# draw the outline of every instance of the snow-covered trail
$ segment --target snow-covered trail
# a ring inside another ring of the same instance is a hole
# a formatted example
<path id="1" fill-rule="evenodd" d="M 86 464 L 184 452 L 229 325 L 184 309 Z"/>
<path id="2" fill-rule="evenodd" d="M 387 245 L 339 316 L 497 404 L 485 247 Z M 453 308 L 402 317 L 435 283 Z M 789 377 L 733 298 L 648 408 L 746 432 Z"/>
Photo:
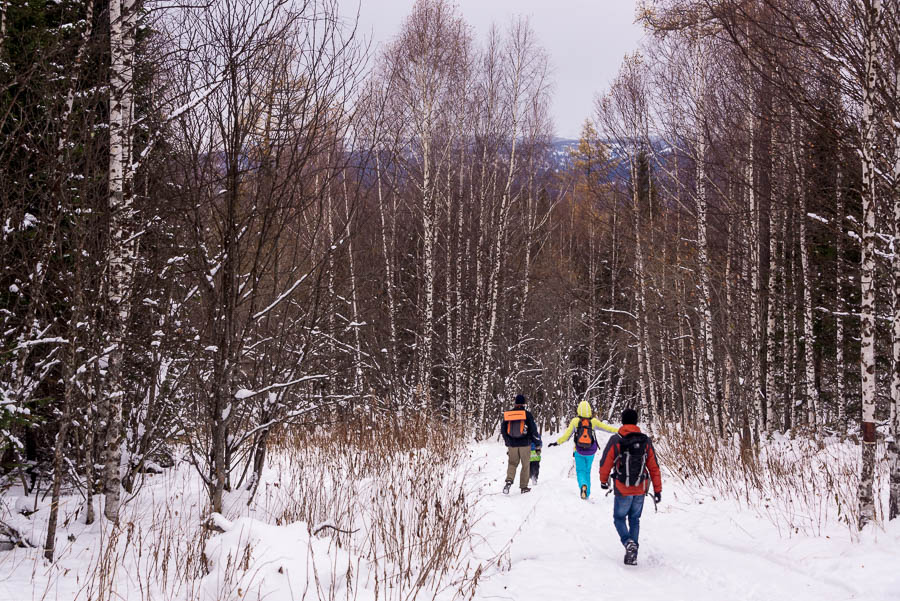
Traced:
<path id="1" fill-rule="evenodd" d="M 823 537 L 781 536 L 771 521 L 733 503 L 689 493 L 676 485 L 663 468 L 663 500 L 656 513 L 648 496 L 641 522 L 639 565 L 623 566 L 623 551 L 612 523 L 612 495 L 606 496 L 597 479 L 598 457 L 592 469 L 593 495 L 588 501 L 579 499 L 570 445 L 544 449 L 539 483 L 527 494 L 520 494 L 516 483 L 508 496 L 500 493 L 506 465 L 506 451 L 501 443 L 487 443 L 474 446 L 470 465 L 478 471 L 483 517 L 479 530 L 495 554 L 509 544 L 507 568 L 490 572 L 480 585 L 475 598 L 550 601 L 596 597 L 638 600 L 693 601 L 739 599 L 743 601 L 808 600 L 824 601 L 863 598 L 880 601 L 900 600 L 900 524 L 892 524 L 887 531 L 865 532 L 862 542 L 852 543 L 846 528 L 836 528 Z"/>

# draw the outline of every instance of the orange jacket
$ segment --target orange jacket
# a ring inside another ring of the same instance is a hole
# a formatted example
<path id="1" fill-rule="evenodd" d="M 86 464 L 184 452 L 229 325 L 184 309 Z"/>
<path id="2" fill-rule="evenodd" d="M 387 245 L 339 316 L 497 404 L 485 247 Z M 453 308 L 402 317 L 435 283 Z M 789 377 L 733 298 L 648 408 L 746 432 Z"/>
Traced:
<path id="1" fill-rule="evenodd" d="M 601 482 L 607 481 L 620 453 L 620 445 L 622 438 L 628 434 L 641 431 L 638 426 L 628 424 L 622 426 L 615 435 L 610 437 L 602 455 L 599 472 Z M 651 440 L 648 444 L 646 464 L 655 492 L 661 492 L 662 488 L 660 471 Z M 617 480 L 615 484 L 617 493 L 624 496 L 642 495 L 646 493 L 648 486 L 647 480 L 635 486 L 627 486 Z"/>

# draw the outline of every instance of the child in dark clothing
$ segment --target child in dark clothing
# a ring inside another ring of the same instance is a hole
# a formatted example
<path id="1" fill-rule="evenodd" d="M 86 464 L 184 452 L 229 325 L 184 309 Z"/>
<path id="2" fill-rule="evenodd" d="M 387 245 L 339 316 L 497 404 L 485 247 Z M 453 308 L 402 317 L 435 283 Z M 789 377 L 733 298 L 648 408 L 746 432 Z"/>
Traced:
<path id="1" fill-rule="evenodd" d="M 532 442 L 531 446 L 530 469 L 530 478 L 533 485 L 537 483 L 540 469 L 541 453 L 541 447 Z"/>

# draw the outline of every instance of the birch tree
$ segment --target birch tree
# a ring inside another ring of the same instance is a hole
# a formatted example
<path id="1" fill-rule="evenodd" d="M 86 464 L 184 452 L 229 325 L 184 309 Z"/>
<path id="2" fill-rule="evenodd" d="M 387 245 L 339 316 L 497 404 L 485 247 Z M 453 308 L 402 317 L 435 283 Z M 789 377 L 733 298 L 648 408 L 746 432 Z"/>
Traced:
<path id="1" fill-rule="evenodd" d="M 880 0 L 864 0 L 864 17 L 861 34 L 864 40 L 864 78 L 862 82 L 862 112 L 860 126 L 862 173 L 862 245 L 860 278 L 861 294 L 860 318 L 861 338 L 860 364 L 862 401 L 862 462 L 859 493 L 859 529 L 873 521 L 875 516 L 874 477 L 876 443 L 875 428 L 876 376 L 875 345 L 875 267 L 876 207 L 878 200 L 875 148 L 876 136 L 875 97 L 879 74 L 879 39 L 883 8 Z"/>
<path id="2" fill-rule="evenodd" d="M 106 280 L 108 315 L 107 335 L 108 363 L 104 394 L 106 423 L 104 488 L 105 496 L 104 514 L 109 521 L 118 522 L 121 503 L 121 442 L 123 401 L 126 393 L 122 368 L 130 314 L 131 291 L 138 233 L 134 208 L 132 139 L 134 59 L 139 7 L 136 0 L 110 0 L 110 51 L 111 55 L 109 97 L 109 210 L 110 218 Z"/>

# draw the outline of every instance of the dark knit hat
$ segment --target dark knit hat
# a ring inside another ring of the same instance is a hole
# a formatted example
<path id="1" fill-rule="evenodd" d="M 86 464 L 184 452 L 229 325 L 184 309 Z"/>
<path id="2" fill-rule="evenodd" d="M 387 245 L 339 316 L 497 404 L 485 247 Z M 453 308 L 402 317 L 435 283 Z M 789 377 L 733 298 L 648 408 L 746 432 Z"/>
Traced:
<path id="1" fill-rule="evenodd" d="M 623 425 L 636 425 L 638 420 L 638 415 L 637 411 L 631 408 L 626 408 L 621 415 L 621 421 Z"/>
<path id="2" fill-rule="evenodd" d="M 515 398 L 515 405 L 526 405 L 526 401 L 525 396 L 521 394 L 517 394 Z"/>

